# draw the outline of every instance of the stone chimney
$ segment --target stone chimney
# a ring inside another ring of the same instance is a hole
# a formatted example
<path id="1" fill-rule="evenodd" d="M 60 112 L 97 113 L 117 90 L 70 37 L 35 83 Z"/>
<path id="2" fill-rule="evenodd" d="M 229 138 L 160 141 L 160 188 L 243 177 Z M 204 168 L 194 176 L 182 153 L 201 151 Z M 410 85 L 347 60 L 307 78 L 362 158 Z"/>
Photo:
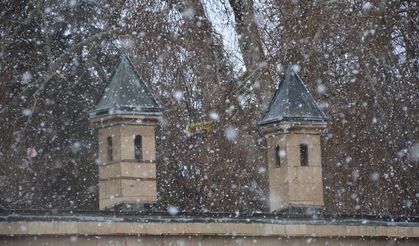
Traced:
<path id="1" fill-rule="evenodd" d="M 321 153 L 321 132 L 327 125 L 325 116 L 318 107 L 302 81 L 290 66 L 287 71 L 276 92 L 262 120 L 258 123 L 262 133 L 266 138 L 268 151 L 267 151 L 269 182 L 269 204 L 271 212 L 291 211 L 301 213 L 305 209 L 320 210 L 324 204 L 323 193 Z"/>
<path id="2" fill-rule="evenodd" d="M 157 202 L 156 179 L 156 162 L 155 129 L 161 116 L 161 109 L 146 86 L 127 56 L 123 54 L 110 79 L 110 82 L 94 109 L 90 114 L 90 122 L 97 129 L 98 143 L 99 175 L 99 209 L 146 209 Z"/>

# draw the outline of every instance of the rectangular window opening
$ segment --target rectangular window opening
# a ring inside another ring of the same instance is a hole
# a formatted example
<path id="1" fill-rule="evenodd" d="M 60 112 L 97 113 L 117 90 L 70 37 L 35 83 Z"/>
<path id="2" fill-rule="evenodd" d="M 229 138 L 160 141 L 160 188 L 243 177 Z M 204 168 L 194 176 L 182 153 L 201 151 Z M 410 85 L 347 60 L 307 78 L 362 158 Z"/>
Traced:
<path id="1" fill-rule="evenodd" d="M 135 155 L 135 159 L 140 161 L 141 159 L 142 161 L 142 137 L 140 135 L 136 135 L 134 141 L 134 147 Z"/>
<path id="2" fill-rule="evenodd" d="M 308 166 L 308 145 L 306 144 L 300 144 L 300 162 L 301 166 Z"/>
<path id="3" fill-rule="evenodd" d="M 112 137 L 108 137 L 107 140 L 107 160 L 109 161 L 113 161 L 113 152 L 112 141 Z"/>
<path id="4" fill-rule="evenodd" d="M 281 166 L 281 158 L 280 151 L 281 151 L 279 146 L 276 146 L 275 151 L 275 166 L 276 168 L 280 168 Z"/>

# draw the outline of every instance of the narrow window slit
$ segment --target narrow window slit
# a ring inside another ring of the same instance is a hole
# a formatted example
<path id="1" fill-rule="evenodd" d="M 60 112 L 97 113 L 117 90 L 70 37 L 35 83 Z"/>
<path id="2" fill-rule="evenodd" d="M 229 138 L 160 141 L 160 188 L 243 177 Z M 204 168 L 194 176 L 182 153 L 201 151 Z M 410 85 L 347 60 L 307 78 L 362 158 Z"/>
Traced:
<path id="1" fill-rule="evenodd" d="M 308 166 L 308 145 L 306 144 L 300 144 L 300 162 L 301 166 Z"/>
<path id="2" fill-rule="evenodd" d="M 136 160 L 141 161 L 142 159 L 142 136 L 138 135 L 136 135 L 134 141 L 135 158 Z"/>
<path id="3" fill-rule="evenodd" d="M 275 167 L 280 168 L 281 166 L 281 160 L 280 151 L 281 151 L 279 146 L 276 146 L 275 151 Z"/>
<path id="4" fill-rule="evenodd" d="M 108 137 L 107 140 L 107 160 L 109 161 L 113 161 L 113 152 L 112 141 L 112 137 Z"/>

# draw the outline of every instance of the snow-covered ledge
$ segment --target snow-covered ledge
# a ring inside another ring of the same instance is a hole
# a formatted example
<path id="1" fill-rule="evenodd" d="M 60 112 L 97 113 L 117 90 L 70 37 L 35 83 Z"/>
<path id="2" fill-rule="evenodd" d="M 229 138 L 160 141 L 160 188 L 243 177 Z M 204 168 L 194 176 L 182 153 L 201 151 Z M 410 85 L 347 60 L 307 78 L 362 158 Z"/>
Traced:
<path id="1" fill-rule="evenodd" d="M 352 218 L 290 218 L 274 216 L 236 217 L 215 217 L 211 215 L 187 216 L 183 215 L 151 214 L 113 214 L 94 215 L 84 214 L 64 214 L 58 215 L 44 214 L 20 214 L 0 214 L 0 237 L 51 236 L 160 236 L 222 236 L 245 237 L 268 237 L 272 236 L 281 237 L 371 237 L 414 238 L 419 239 L 419 222 L 415 220 L 404 220 L 392 221 L 382 219 Z"/>
<path id="2" fill-rule="evenodd" d="M 395 223 L 388 225 L 374 225 L 352 224 L 348 225 L 340 224 L 314 224 L 294 223 L 280 224 L 258 223 L 224 223 L 164 222 L 152 222 L 148 223 L 140 222 L 106 222 L 78 221 L 17 221 L 13 222 L 0 222 L 0 236 L 20 236 L 43 235 L 65 236 L 74 235 L 143 235 L 154 236 L 169 235 L 176 236 L 180 235 L 185 236 L 264 236 L 302 237 L 385 237 L 408 238 L 419 238 L 419 224 L 410 225 Z"/>

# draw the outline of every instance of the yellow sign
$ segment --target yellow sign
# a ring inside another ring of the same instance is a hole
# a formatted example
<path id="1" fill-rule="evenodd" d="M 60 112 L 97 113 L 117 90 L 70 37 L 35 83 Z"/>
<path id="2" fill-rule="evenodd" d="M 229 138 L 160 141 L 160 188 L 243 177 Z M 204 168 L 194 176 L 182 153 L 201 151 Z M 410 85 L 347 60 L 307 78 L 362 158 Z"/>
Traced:
<path id="1" fill-rule="evenodd" d="M 187 126 L 187 131 L 192 132 L 206 131 L 207 132 L 211 131 L 214 125 L 214 121 L 204 121 L 202 122 L 192 123 L 188 125 Z"/>

